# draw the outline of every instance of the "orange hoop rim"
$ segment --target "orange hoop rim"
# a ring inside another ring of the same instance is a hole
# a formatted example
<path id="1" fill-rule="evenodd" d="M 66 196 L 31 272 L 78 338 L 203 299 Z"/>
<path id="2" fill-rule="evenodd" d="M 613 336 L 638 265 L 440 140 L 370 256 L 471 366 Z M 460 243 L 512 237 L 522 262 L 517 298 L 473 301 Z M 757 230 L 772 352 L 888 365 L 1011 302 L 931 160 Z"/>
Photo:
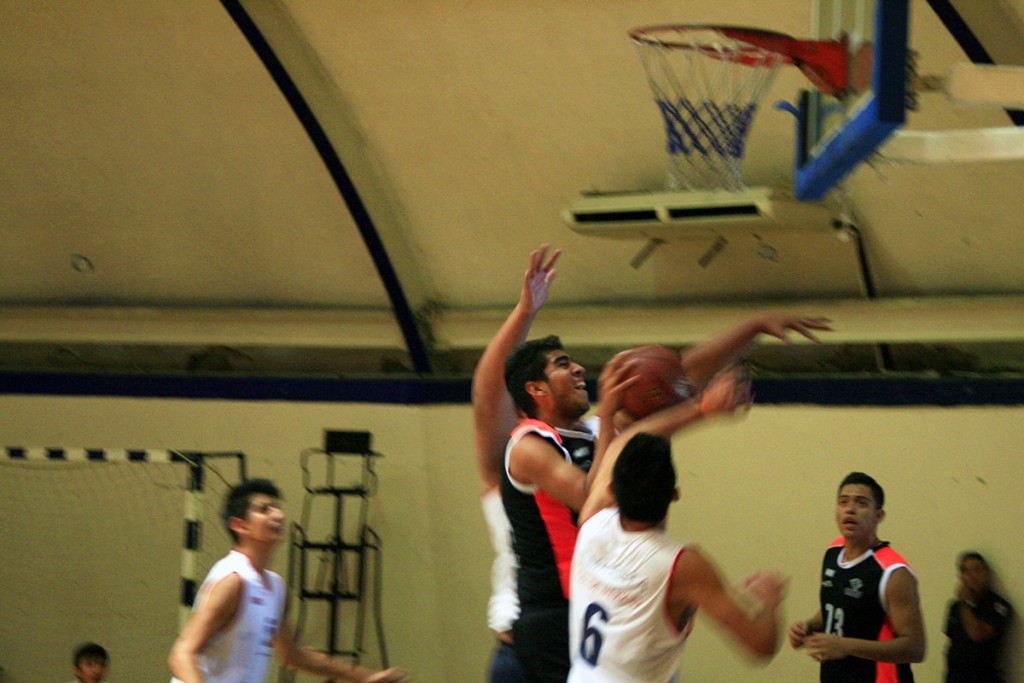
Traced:
<path id="1" fill-rule="evenodd" d="M 844 93 L 848 86 L 847 64 L 849 57 L 845 42 L 837 40 L 820 40 L 800 39 L 784 33 L 754 27 L 714 24 L 666 24 L 641 27 L 629 31 L 630 39 L 642 46 L 674 50 L 695 50 L 714 58 L 721 59 L 723 52 L 736 55 L 735 62 L 753 67 L 764 65 L 764 54 L 774 54 L 780 56 L 782 64 L 795 65 L 821 90 L 832 95 Z M 683 34 L 697 31 L 714 31 L 741 44 L 724 50 L 719 46 L 661 39 L 653 36 L 660 34 Z"/>
<path id="2" fill-rule="evenodd" d="M 711 44 L 698 44 L 673 40 L 666 40 L 655 36 L 661 34 L 682 34 L 700 31 L 715 31 L 727 37 L 745 44 L 727 50 L 743 55 L 742 62 L 748 59 L 747 55 L 762 54 L 766 52 L 774 52 L 784 57 L 791 64 L 793 60 L 786 48 L 799 40 L 789 35 L 779 32 L 758 28 L 728 25 L 706 24 L 667 24 L 641 27 L 629 31 L 629 36 L 633 41 L 654 47 L 683 50 L 699 49 L 704 52 L 720 50 Z"/>

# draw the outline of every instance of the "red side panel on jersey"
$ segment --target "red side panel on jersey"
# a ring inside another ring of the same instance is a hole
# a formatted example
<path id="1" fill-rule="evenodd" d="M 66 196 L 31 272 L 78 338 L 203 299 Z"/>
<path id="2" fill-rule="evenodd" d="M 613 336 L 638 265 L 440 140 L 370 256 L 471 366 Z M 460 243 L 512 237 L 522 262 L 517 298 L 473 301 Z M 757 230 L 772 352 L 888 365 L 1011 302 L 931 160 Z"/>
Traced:
<path id="1" fill-rule="evenodd" d="M 880 662 L 876 662 L 876 683 L 899 683 L 899 676 L 896 664 Z M 895 635 L 890 621 L 887 617 L 884 622 L 878 638 L 879 641 L 885 641 L 893 639 Z"/>
<path id="2" fill-rule="evenodd" d="M 897 565 L 902 565 L 912 572 L 903 557 L 890 547 L 886 546 L 875 551 L 875 559 L 884 570 Z M 879 662 L 876 669 L 877 673 L 876 679 L 878 683 L 899 683 L 900 679 L 897 664 Z M 886 617 L 878 637 L 879 641 L 891 640 L 896 636 L 890 619 Z"/>
<path id="3" fill-rule="evenodd" d="M 539 490 L 533 495 L 548 534 L 558 570 L 564 596 L 568 599 L 569 595 L 570 569 L 572 557 L 578 534 L 578 529 L 574 523 L 572 513 L 569 508 L 551 496 Z"/>

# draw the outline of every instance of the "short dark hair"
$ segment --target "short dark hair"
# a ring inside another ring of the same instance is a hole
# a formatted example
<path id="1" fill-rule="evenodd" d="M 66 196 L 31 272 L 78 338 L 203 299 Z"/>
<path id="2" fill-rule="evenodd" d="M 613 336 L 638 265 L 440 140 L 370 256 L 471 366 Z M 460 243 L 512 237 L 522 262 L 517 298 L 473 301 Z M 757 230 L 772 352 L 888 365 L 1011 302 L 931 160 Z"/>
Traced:
<path id="1" fill-rule="evenodd" d="M 617 501 L 621 516 L 630 520 L 653 524 L 661 522 L 667 515 L 668 508 L 674 498 L 676 485 L 676 474 L 672 459 L 670 442 L 665 438 L 647 433 L 638 433 L 624 446 L 613 468 L 612 489 Z"/>
<path id="2" fill-rule="evenodd" d="M 74 650 L 73 657 L 73 665 L 78 668 L 82 660 L 90 660 L 99 661 L 106 665 L 109 659 L 107 651 L 101 646 L 94 642 L 85 642 L 80 645 Z"/>
<path id="3" fill-rule="evenodd" d="M 257 494 L 262 494 L 270 496 L 276 499 L 281 497 L 279 490 L 271 480 L 260 478 L 246 480 L 230 489 L 226 498 L 222 514 L 224 524 L 232 538 L 237 541 L 238 537 L 230 527 L 229 520 L 233 517 L 246 519 L 251 497 Z"/>
<path id="4" fill-rule="evenodd" d="M 986 570 L 990 570 L 990 567 L 986 559 L 978 552 L 973 550 L 971 551 L 965 551 L 960 554 L 957 561 L 957 567 L 959 571 L 962 571 L 963 564 L 966 560 L 973 559 L 978 561 Z"/>
<path id="5" fill-rule="evenodd" d="M 850 472 L 842 481 L 837 489 L 837 493 L 844 487 L 848 485 L 863 485 L 867 487 L 871 490 L 877 509 L 884 509 L 885 495 L 882 486 L 872 477 L 862 472 Z"/>
<path id="6" fill-rule="evenodd" d="M 525 388 L 527 382 L 547 379 L 545 371 L 548 359 L 547 354 L 551 351 L 564 349 L 560 340 L 555 334 L 543 338 L 529 341 L 518 346 L 515 350 L 505 361 L 504 373 L 506 386 L 512 396 L 516 407 L 529 417 L 536 417 L 536 405 L 532 397 Z"/>

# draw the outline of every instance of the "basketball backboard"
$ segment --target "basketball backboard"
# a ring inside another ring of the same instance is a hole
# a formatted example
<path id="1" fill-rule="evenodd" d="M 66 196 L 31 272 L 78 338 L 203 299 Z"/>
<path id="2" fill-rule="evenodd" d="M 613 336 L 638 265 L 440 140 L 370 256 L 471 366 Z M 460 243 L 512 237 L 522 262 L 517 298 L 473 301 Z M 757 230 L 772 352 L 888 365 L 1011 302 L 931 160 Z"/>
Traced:
<path id="1" fill-rule="evenodd" d="M 802 92 L 800 97 L 794 194 L 801 200 L 819 200 L 905 123 L 908 44 L 909 3 L 905 0 L 813 0 L 812 32 L 817 40 L 840 40 L 846 45 L 848 56 L 846 90 L 830 96 L 815 88 Z"/>

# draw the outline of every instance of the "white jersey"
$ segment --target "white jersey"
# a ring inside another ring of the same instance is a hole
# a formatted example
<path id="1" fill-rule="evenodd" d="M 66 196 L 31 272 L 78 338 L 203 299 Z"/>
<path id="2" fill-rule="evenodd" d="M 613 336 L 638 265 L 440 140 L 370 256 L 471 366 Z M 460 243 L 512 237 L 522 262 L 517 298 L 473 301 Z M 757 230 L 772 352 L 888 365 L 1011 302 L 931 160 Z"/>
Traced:
<path id="1" fill-rule="evenodd" d="M 226 629 L 213 635 L 197 656 L 198 665 L 207 683 L 260 683 L 265 680 L 273 652 L 272 644 L 282 620 L 286 594 L 284 583 L 279 575 L 268 570 L 260 574 L 253 566 L 247 555 L 234 550 L 214 565 L 201 586 L 194 607 L 200 606 L 214 585 L 231 574 L 238 574 L 244 581 L 240 604 L 233 619 Z M 171 683 L 181 683 L 175 677 Z"/>
<path id="2" fill-rule="evenodd" d="M 511 528 L 502 503 L 500 487 L 493 487 L 483 494 L 481 500 L 484 516 L 487 522 L 495 557 L 491 570 L 491 594 L 488 604 L 488 626 L 497 633 L 510 631 L 520 612 L 517 590 L 516 573 L 516 560 L 511 544 Z"/>
<path id="3" fill-rule="evenodd" d="M 686 546 L 667 537 L 662 530 L 653 528 L 637 532 L 626 531 L 621 526 L 618 508 L 607 508 L 595 514 L 580 527 L 571 570 L 570 615 L 570 652 L 572 665 L 568 683 L 665 683 L 672 680 L 680 663 L 684 644 L 692 625 L 691 618 L 682 630 L 672 622 L 668 610 L 668 591 L 675 564 Z"/>

